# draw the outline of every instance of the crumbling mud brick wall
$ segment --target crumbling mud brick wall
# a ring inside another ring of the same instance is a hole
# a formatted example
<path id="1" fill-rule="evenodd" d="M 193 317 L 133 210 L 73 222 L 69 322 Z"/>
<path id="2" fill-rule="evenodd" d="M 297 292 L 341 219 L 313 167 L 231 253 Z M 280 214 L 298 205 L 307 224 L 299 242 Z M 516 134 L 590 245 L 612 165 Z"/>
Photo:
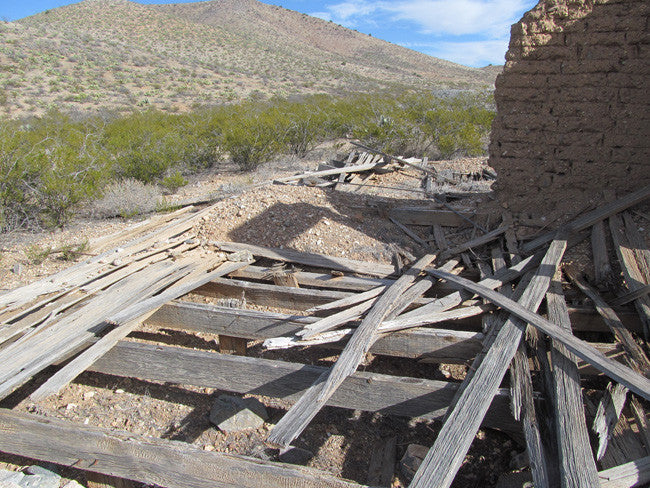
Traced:
<path id="1" fill-rule="evenodd" d="M 515 215 L 537 218 L 542 216 L 562 220 L 602 201 L 603 189 L 613 189 L 619 194 L 650 184 L 650 47 L 649 24 L 650 0 L 543 0 L 512 27 L 510 44 L 504 71 L 497 79 L 495 97 L 498 111 L 491 132 L 490 163 L 499 174 L 495 189 L 502 205 L 511 209 Z"/>

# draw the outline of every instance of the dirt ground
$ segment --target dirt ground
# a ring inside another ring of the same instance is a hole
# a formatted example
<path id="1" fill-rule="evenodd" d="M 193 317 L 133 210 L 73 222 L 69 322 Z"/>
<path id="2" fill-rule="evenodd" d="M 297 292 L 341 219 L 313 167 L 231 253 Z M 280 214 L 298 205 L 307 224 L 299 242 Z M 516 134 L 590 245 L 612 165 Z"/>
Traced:
<path id="1" fill-rule="evenodd" d="M 378 204 L 403 206 L 433 204 L 422 191 L 422 175 L 410 168 L 403 168 L 387 174 L 370 176 L 363 187 L 344 186 L 338 190 L 288 185 L 271 185 L 249 190 L 244 188 L 266 180 L 315 168 L 318 161 L 332 156 L 339 147 L 324 147 L 307 160 L 290 159 L 262 167 L 254 173 L 244 174 L 233 171 L 202 175 L 172 198 L 181 200 L 219 193 L 226 197 L 196 227 L 196 233 L 205 242 L 225 240 L 288 248 L 368 261 L 390 263 L 397 247 L 418 257 L 426 251 L 390 221 L 367 211 Z M 29 391 L 44 380 L 37 377 L 29 386 L 0 402 L 0 406 L 66 419 L 88 425 L 126 430 L 139 434 L 194 443 L 209 451 L 231 452 L 277 460 L 277 452 L 265 448 L 263 442 L 273 424 L 279 420 L 290 405 L 278 399 L 258 397 L 269 409 L 270 419 L 259 430 L 226 434 L 210 424 L 208 416 L 212 403 L 221 392 L 213 389 L 159 383 L 86 372 L 58 395 L 38 403 L 26 399 Z M 397 435 L 397 459 L 401 458 L 410 442 L 431 446 L 439 427 L 437 422 L 411 422 L 407 419 L 326 407 L 319 414 L 294 444 L 315 453 L 308 465 L 362 483 L 367 481 L 369 455 L 380 441 Z M 3 289 L 10 289 L 48 275 L 72 264 L 53 254 L 39 264 L 30 263 L 30 247 L 56 247 L 68 242 L 94 238 L 134 225 L 133 221 L 111 220 L 102 221 L 80 220 L 67 229 L 38 234 L 17 234 L 0 236 L 1 255 L 0 278 Z M 500 474 L 510 469 L 511 460 L 524 449 L 503 433 L 488 429 L 480 431 L 453 486 L 459 488 L 494 487 Z M 422 364 L 415 361 L 368 355 L 363 370 L 397 375 L 462 381 L 466 366 Z M 214 351 L 218 351 L 217 336 L 166 330 L 143 326 L 127 339 Z M 250 356 L 331 366 L 337 357 L 327 350 L 264 351 L 259 343 L 251 343 Z M 450 204 L 461 211 L 492 205 L 489 193 L 479 193 L 472 198 L 454 201 Z M 481 159 L 467 159 L 439 164 L 439 168 L 466 171 L 482 170 L 486 162 Z M 472 237 L 472 228 L 453 228 L 446 234 L 451 243 Z M 0 468 L 18 469 L 27 461 L 0 455 Z M 407 482 L 396 467 L 393 487 L 405 486 Z M 64 474 L 83 483 L 83 473 L 64 469 Z M 213 299 L 193 296 L 193 300 L 209 302 Z M 495 226 L 499 223 L 495 219 L 481 224 Z M 427 240 L 426 230 L 416 229 Z M 17 262 L 21 269 L 15 273 Z"/>

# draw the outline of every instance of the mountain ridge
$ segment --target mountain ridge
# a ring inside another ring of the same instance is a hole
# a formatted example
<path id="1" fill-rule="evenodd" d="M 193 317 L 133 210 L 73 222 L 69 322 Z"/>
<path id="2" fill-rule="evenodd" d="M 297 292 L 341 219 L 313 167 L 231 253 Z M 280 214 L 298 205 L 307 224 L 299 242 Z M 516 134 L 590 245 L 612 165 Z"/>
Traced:
<path id="1" fill-rule="evenodd" d="M 242 99 L 320 93 L 336 94 L 360 91 L 407 89 L 490 88 L 496 75 L 494 70 L 471 68 L 425 55 L 308 15 L 253 0 L 218 0 L 181 4 L 144 5 L 126 0 L 85 0 L 78 3 L 56 8 L 10 23 L 0 24 L 3 40 L 0 44 L 0 84 L 4 89 L 0 107 L 10 116 L 40 114 L 54 107 L 83 111 L 114 110 L 123 111 L 138 107 L 153 106 L 167 110 L 184 111 L 196 106 L 223 103 Z"/>

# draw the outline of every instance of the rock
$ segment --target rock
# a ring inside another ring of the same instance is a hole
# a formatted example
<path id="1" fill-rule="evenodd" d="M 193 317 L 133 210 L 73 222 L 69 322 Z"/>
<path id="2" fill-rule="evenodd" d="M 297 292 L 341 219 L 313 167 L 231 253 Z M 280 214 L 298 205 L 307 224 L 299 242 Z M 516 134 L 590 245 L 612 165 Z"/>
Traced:
<path id="1" fill-rule="evenodd" d="M 4 487 L 6 483 L 9 486 L 13 485 L 20 486 L 19 483 L 25 476 L 23 472 L 19 471 L 0 470 L 0 486 Z"/>
<path id="2" fill-rule="evenodd" d="M 429 451 L 428 447 L 416 444 L 410 444 L 407 448 L 405 453 L 400 461 L 400 467 L 402 472 L 409 482 L 412 479 Z"/>
<path id="3" fill-rule="evenodd" d="M 18 485 L 22 488 L 59 488 L 61 479 L 61 476 L 55 472 L 53 467 L 47 468 L 37 465 L 28 467 L 25 471 L 26 475 L 22 479 Z"/>
<path id="4" fill-rule="evenodd" d="M 279 456 L 279 461 L 286 463 L 300 465 L 305 465 L 314 457 L 314 453 L 308 450 L 296 447 L 291 446 L 287 448 L 280 451 Z"/>
<path id="5" fill-rule="evenodd" d="M 62 487 L 63 488 L 85 488 L 84 486 L 75 480 L 71 480 Z"/>
<path id="6" fill-rule="evenodd" d="M 263 404 L 256 399 L 252 398 L 242 398 L 224 394 L 219 396 L 213 405 L 210 414 L 210 421 L 225 432 L 234 432 L 251 429 L 256 429 L 262 426 L 268 418 L 268 414 Z"/>
<path id="7" fill-rule="evenodd" d="M 19 275 L 21 275 L 24 271 L 24 266 L 20 263 L 15 263 L 12 270 L 14 274 Z"/>

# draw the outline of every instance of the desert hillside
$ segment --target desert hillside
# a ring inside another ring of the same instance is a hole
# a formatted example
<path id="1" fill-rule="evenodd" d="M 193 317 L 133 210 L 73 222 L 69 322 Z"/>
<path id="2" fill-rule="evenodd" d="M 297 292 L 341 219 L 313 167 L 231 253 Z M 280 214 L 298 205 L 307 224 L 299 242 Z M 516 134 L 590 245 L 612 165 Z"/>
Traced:
<path id="1" fill-rule="evenodd" d="M 14 22 L 0 24 L 0 67 L 0 105 L 3 113 L 14 116 L 42 113 L 53 107 L 89 111 L 153 106 L 172 111 L 184 111 L 199 105 L 208 105 L 243 99 L 315 93 L 337 93 L 394 88 L 465 88 L 491 86 L 494 80 L 495 71 L 470 68 L 431 57 L 313 17 L 253 0 L 219 0 L 179 5 L 143 5 L 123 0 L 88 0 L 51 10 Z"/>

